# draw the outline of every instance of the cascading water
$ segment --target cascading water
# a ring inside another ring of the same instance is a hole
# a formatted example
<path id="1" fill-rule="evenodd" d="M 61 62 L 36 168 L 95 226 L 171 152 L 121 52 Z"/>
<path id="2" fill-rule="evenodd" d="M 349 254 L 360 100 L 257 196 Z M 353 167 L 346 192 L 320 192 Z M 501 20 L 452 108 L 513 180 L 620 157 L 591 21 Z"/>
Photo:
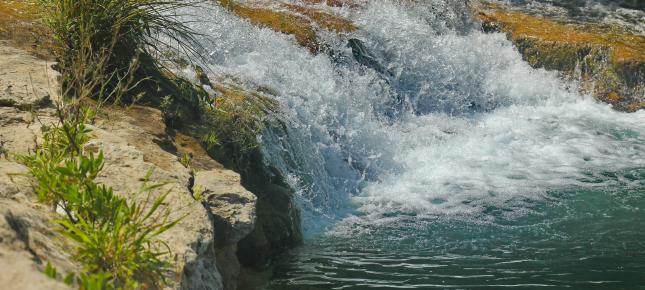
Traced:
<path id="1" fill-rule="evenodd" d="M 530 68 L 503 34 L 483 34 L 470 19 L 463 1 L 436 0 L 417 3 L 374 0 L 355 12 L 340 8 L 335 11 L 352 19 L 360 29 L 348 36 L 321 35 L 334 53 L 314 55 L 294 42 L 290 36 L 257 27 L 215 5 L 188 11 L 200 21 L 191 24 L 201 35 L 209 68 L 224 77 L 272 89 L 285 114 L 275 117 L 288 124 L 288 131 L 269 131 L 262 135 L 263 147 L 268 162 L 280 169 L 298 189 L 306 217 L 307 244 L 278 267 L 270 289 L 406 289 L 500 287 L 536 288 L 540 287 L 627 288 L 645 284 L 645 243 L 645 112 L 621 113 L 576 92 L 574 83 L 560 81 L 555 73 Z M 352 49 L 368 51 L 369 62 L 352 57 Z"/>

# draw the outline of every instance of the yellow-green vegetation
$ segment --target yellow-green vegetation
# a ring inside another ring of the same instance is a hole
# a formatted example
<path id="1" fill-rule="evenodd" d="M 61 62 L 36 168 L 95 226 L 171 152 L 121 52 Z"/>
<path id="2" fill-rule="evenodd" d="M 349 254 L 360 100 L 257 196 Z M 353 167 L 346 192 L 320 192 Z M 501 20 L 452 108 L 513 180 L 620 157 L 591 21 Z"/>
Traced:
<path id="1" fill-rule="evenodd" d="M 179 221 L 170 219 L 170 212 L 162 207 L 166 194 L 152 198 L 151 192 L 156 186 L 146 186 L 134 195 L 145 196 L 144 202 L 132 202 L 114 193 L 112 188 L 95 183 L 95 179 L 103 168 L 104 158 L 101 150 L 96 154 L 86 151 L 84 145 L 90 138 L 90 131 L 85 124 L 89 122 L 94 114 L 92 110 L 86 108 L 79 111 L 62 110 L 65 115 L 59 123 L 44 129 L 43 141 L 32 155 L 17 157 L 27 167 L 34 178 L 34 188 L 39 201 L 65 213 L 65 217 L 55 222 L 61 226 L 60 232 L 76 244 L 75 258 L 83 265 L 83 273 L 77 276 L 71 272 L 62 280 L 81 289 L 134 289 L 156 287 L 163 285 L 166 281 L 166 275 L 172 265 L 163 258 L 168 254 L 168 246 L 155 238 L 173 227 Z M 46 272 L 50 277 L 60 279 L 54 268 L 50 264 Z"/>
<path id="2" fill-rule="evenodd" d="M 553 42 L 575 46 L 598 46 L 608 49 L 611 53 L 612 60 L 616 62 L 641 61 L 645 61 L 645 36 L 632 34 L 615 28 L 588 24 L 587 25 L 571 24 L 564 23 L 543 17 L 529 15 L 525 13 L 517 11 L 494 11 L 480 14 L 480 19 L 485 22 L 493 22 L 501 24 L 501 30 L 511 33 L 511 38 L 515 41 L 524 38 L 535 38 L 545 42 Z"/>
<path id="3" fill-rule="evenodd" d="M 298 43 L 313 52 L 319 51 L 319 43 L 316 33 L 316 25 L 324 29 L 331 30 L 341 33 L 346 32 L 351 32 L 357 29 L 350 21 L 320 10 L 307 7 L 290 4 L 284 4 L 282 5 L 290 11 L 278 11 L 266 8 L 252 7 L 243 5 L 230 0 L 220 0 L 221 4 L 226 7 L 239 16 L 246 18 L 253 23 L 260 26 L 265 26 L 282 33 L 293 35 Z"/>
<path id="4" fill-rule="evenodd" d="M 222 86 L 218 86 L 215 88 L 219 93 L 213 102 L 214 106 L 209 108 L 209 115 L 215 123 L 217 130 L 212 134 L 215 134 L 217 142 L 225 145 L 234 147 L 233 151 L 242 154 L 256 148 L 259 144 L 257 139 L 264 127 L 265 119 L 271 112 L 275 112 L 278 107 L 277 102 L 263 95 L 256 92 L 250 92 L 239 88 Z"/>
<path id="5" fill-rule="evenodd" d="M 160 80 L 154 79 L 165 72 L 151 50 L 164 46 L 155 38 L 163 34 L 187 47 L 192 41 L 191 32 L 181 23 L 164 13 L 189 4 L 183 1 L 165 0 L 44 0 L 40 3 L 45 5 L 44 22 L 52 31 L 55 42 L 55 50 L 62 76 L 61 89 L 63 100 L 56 104 L 58 123 L 43 127 L 43 139 L 33 154 L 17 157 L 29 170 L 34 179 L 33 186 L 39 201 L 65 213 L 64 217 L 56 222 L 60 227 L 60 232 L 75 244 L 74 256 L 83 266 L 83 274 L 70 273 L 64 278 L 49 264 L 45 274 L 82 289 L 147 289 L 164 287 L 171 269 L 169 248 L 157 237 L 177 224 L 178 220 L 172 220 L 164 204 L 167 193 L 153 196 L 153 191 L 159 187 L 144 185 L 140 192 L 115 194 L 110 187 L 96 183 L 95 179 L 104 166 L 104 152 L 85 148 L 92 134 L 87 124 L 93 122 L 96 111 L 107 103 L 119 103 L 125 98 L 136 100 L 147 92 L 139 87 L 145 81 L 171 83 L 176 87 L 187 86 L 186 81 L 164 78 Z"/>
<path id="6" fill-rule="evenodd" d="M 611 104 L 618 110 L 635 111 L 645 107 L 642 97 L 645 93 L 645 40 L 645 36 L 634 34 L 616 27 L 585 23 L 567 23 L 544 17 L 531 15 L 520 11 L 513 11 L 501 6 L 489 4 L 480 9 L 478 16 L 483 23 L 485 29 L 506 32 L 512 42 L 516 45 L 526 61 L 534 67 L 561 71 L 567 78 L 580 77 L 582 92 L 593 93 L 598 99 Z"/>

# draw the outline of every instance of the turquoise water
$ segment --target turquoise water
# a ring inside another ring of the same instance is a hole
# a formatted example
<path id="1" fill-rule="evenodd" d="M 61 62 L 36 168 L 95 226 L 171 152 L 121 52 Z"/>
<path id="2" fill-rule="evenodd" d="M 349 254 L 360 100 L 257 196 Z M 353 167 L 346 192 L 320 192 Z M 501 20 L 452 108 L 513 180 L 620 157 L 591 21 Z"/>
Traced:
<path id="1" fill-rule="evenodd" d="M 534 205 L 528 215 L 513 218 L 505 217 L 504 212 L 494 208 L 488 209 L 486 214 L 496 217 L 493 222 L 477 222 L 473 220 L 446 219 L 439 217 L 420 220 L 414 216 L 381 225 L 369 226 L 347 233 L 331 233 L 313 238 L 303 247 L 284 257 L 275 270 L 274 279 L 267 288 L 276 290 L 303 289 L 500 289 L 645 289 L 645 169 L 640 169 L 628 174 L 636 183 L 630 182 L 634 189 L 600 190 L 576 190 L 550 193 L 549 198 Z"/>

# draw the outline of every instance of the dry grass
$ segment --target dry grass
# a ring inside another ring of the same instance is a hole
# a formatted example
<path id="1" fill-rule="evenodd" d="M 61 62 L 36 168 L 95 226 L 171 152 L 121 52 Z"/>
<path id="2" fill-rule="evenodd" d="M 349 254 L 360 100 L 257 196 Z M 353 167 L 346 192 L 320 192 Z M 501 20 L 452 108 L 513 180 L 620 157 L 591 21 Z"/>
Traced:
<path id="1" fill-rule="evenodd" d="M 42 7 L 38 0 L 2 0 L 0 3 L 0 39 L 9 40 L 12 45 L 25 49 L 42 58 L 48 59 L 52 59 L 51 50 L 53 46 L 53 41 L 50 30 L 46 26 L 42 24 L 40 14 Z"/>
<path id="2" fill-rule="evenodd" d="M 246 6 L 229 0 L 221 0 L 222 5 L 226 7 L 239 16 L 249 19 L 255 25 L 267 27 L 278 32 L 293 35 L 298 43 L 315 53 L 319 50 L 319 43 L 316 33 L 316 26 L 321 28 L 339 33 L 346 33 L 354 31 L 358 28 L 350 21 L 321 10 L 311 8 L 292 4 L 281 4 L 290 11 L 278 11 L 267 8 Z"/>

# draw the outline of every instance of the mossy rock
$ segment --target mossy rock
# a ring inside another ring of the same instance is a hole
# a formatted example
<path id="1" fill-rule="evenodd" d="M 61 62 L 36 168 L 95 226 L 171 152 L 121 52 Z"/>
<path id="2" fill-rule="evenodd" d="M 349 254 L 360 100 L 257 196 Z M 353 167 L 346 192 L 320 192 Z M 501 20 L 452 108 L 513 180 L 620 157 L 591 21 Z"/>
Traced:
<path id="1" fill-rule="evenodd" d="M 533 67 L 559 71 L 566 78 L 580 77 L 582 92 L 592 93 L 597 99 L 612 104 L 615 109 L 630 112 L 644 108 L 645 84 L 645 36 L 637 35 L 617 27 L 605 26 L 592 23 L 569 23 L 541 16 L 530 15 L 525 12 L 512 10 L 510 7 L 491 4 L 485 4 L 476 8 L 475 14 L 482 22 L 482 28 L 488 32 L 505 32 L 528 63 Z"/>
<path id="2" fill-rule="evenodd" d="M 270 264 L 275 257 L 302 242 L 299 212 L 294 200 L 295 192 L 285 180 L 280 171 L 266 163 L 260 145 L 259 136 L 268 128 L 284 128 L 284 124 L 272 116 L 279 113 L 279 104 L 264 92 L 272 91 L 266 88 L 251 90 L 232 85 L 219 84 L 214 86 L 215 95 L 211 97 L 210 103 L 201 103 L 202 108 L 197 120 L 185 117 L 182 121 L 182 131 L 201 140 L 209 155 L 226 167 L 240 173 L 242 185 L 257 196 L 257 219 L 255 229 L 238 243 L 238 254 L 241 264 L 259 269 Z M 189 109 L 195 104 L 182 104 Z"/>
<path id="3" fill-rule="evenodd" d="M 358 28 L 350 21 L 325 11 L 305 6 L 283 3 L 281 7 L 287 9 L 283 11 L 274 10 L 270 8 L 256 7 L 240 4 L 230 0 L 220 0 L 220 3 L 237 15 L 247 19 L 252 23 L 259 26 L 267 27 L 278 32 L 286 34 L 293 35 L 297 43 L 307 48 L 313 53 L 319 52 L 320 44 L 316 32 L 319 28 L 340 33 L 346 33 L 355 31 Z"/>

